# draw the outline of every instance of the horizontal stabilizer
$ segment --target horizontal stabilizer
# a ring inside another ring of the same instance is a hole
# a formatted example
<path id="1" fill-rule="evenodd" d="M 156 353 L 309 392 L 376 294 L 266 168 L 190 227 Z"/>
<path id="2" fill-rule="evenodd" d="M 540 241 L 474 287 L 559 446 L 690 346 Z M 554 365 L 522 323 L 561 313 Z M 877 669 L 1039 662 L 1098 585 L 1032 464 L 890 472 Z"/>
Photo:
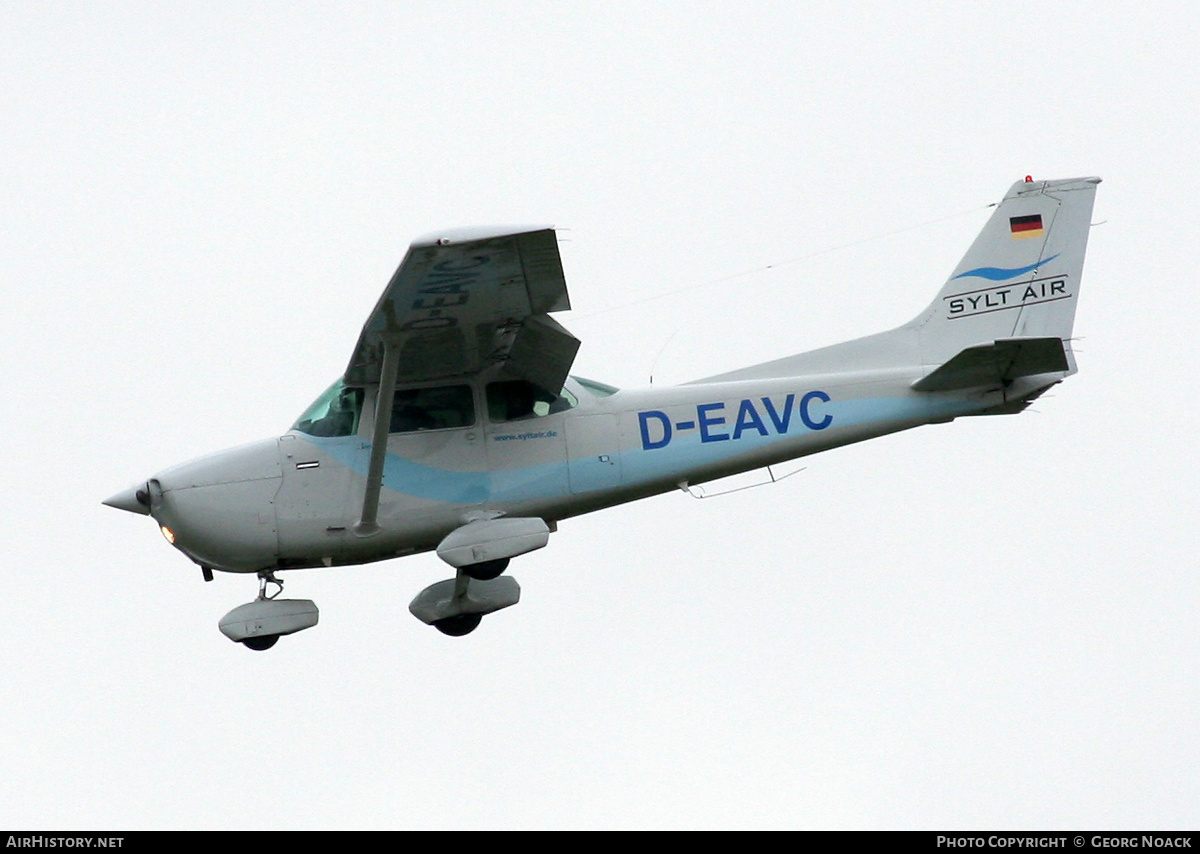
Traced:
<path id="1" fill-rule="evenodd" d="M 1055 337 L 1000 339 L 993 343 L 968 347 L 911 386 L 915 390 L 924 392 L 947 391 L 1009 382 L 1021 377 L 1054 372 L 1065 372 L 1070 370 L 1062 339 Z"/>

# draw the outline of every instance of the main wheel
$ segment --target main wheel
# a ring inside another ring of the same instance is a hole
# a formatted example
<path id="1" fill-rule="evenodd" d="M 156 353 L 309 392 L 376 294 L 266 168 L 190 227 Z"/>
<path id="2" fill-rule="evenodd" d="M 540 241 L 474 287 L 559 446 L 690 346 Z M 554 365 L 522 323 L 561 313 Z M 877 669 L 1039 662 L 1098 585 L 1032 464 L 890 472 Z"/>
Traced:
<path id="1" fill-rule="evenodd" d="M 245 638 L 241 642 L 248 648 L 257 651 L 264 651 L 269 649 L 276 644 L 280 636 L 277 634 L 270 634 Z"/>
<path id="2" fill-rule="evenodd" d="M 503 558 L 462 566 L 462 571 L 472 579 L 482 581 L 493 580 L 503 573 L 509 564 L 510 558 Z"/>
<path id="3" fill-rule="evenodd" d="M 441 632 L 450 636 L 464 636 L 476 629 L 480 623 L 483 615 L 479 614 L 461 614 L 435 621 L 433 625 Z"/>

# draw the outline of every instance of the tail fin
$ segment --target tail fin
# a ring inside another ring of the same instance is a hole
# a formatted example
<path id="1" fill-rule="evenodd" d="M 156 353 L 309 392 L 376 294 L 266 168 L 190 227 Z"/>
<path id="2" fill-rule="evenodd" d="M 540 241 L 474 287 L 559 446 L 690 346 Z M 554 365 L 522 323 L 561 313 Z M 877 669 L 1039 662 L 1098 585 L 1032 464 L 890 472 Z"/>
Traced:
<path id="1" fill-rule="evenodd" d="M 927 365 L 942 365 L 968 348 L 1005 339 L 1070 339 L 1098 177 L 1014 184 L 931 305 L 908 326 L 919 330 L 921 362 Z M 1074 373 L 1074 362 L 1066 343 L 1069 373 Z"/>
<path id="2" fill-rule="evenodd" d="M 899 328 L 695 381 L 726 381 L 899 367 L 936 370 L 913 385 L 919 391 L 946 390 L 1049 373 L 1059 374 L 1051 383 L 1026 383 L 1028 395 L 1076 371 L 1069 341 L 1073 324 L 1096 187 L 1099 177 L 1015 183 L 927 310 Z"/>

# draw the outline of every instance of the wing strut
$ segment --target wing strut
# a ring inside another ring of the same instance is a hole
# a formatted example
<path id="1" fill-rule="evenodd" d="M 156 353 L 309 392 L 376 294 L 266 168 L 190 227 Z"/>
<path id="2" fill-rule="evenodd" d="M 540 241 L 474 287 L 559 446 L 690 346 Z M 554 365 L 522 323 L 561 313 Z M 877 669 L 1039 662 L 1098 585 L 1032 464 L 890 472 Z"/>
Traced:
<path id="1" fill-rule="evenodd" d="M 384 356 L 375 407 L 375 420 L 369 464 L 360 519 L 353 529 L 358 536 L 368 536 L 378 533 L 377 517 L 394 397 L 399 364 L 400 348 L 397 342 L 389 340 L 385 342 Z"/>

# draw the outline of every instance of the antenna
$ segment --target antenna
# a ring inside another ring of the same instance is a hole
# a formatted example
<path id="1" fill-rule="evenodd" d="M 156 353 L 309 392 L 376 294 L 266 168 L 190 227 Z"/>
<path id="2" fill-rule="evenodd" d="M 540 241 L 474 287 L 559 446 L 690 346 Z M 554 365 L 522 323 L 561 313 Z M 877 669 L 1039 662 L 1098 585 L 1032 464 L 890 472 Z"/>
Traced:
<path id="1" fill-rule="evenodd" d="M 652 363 L 649 379 L 649 384 L 653 386 L 653 378 L 655 369 L 658 361 L 662 354 L 678 332 L 680 331 L 678 327 L 668 338 L 664 343 L 656 355 Z"/>

